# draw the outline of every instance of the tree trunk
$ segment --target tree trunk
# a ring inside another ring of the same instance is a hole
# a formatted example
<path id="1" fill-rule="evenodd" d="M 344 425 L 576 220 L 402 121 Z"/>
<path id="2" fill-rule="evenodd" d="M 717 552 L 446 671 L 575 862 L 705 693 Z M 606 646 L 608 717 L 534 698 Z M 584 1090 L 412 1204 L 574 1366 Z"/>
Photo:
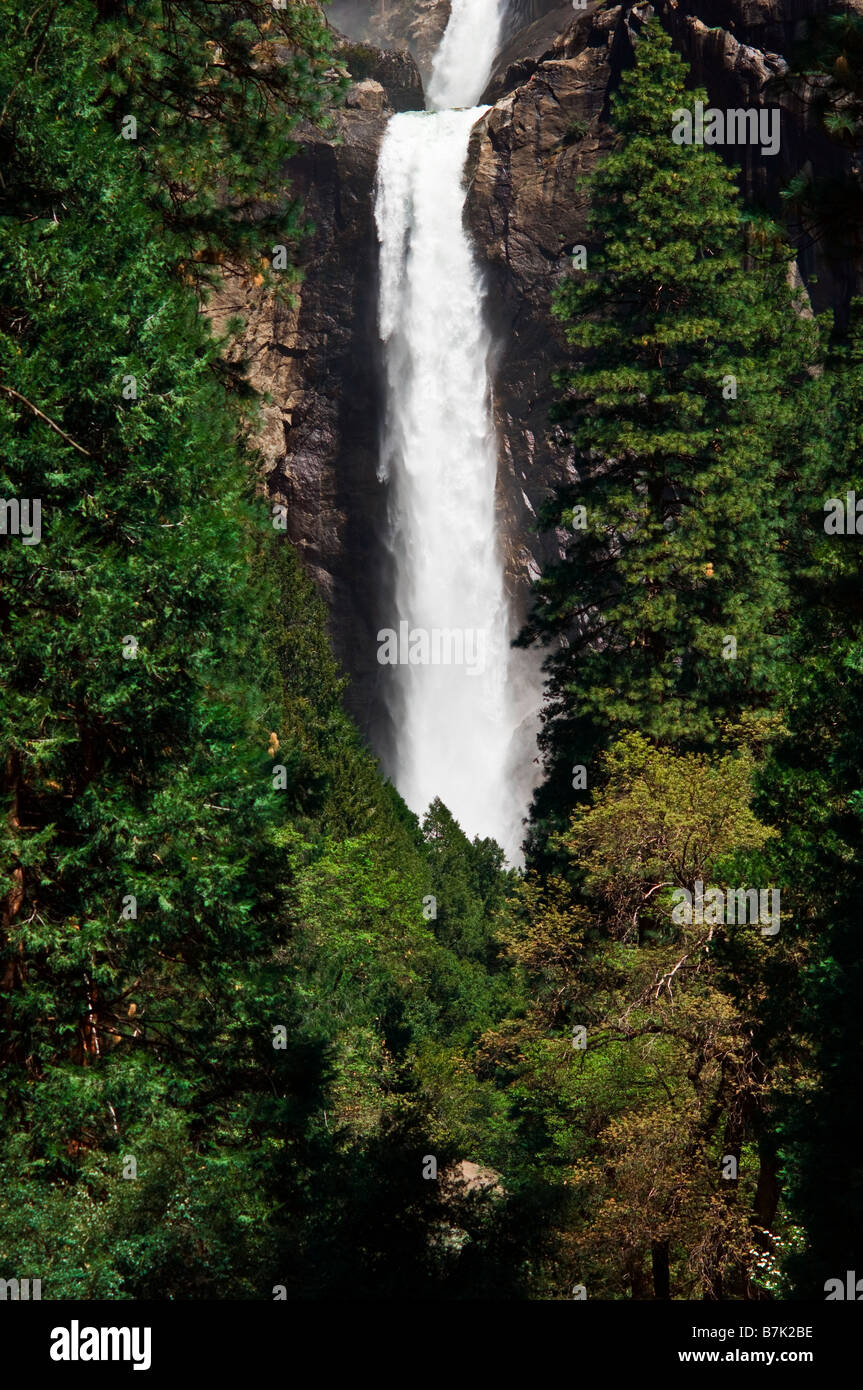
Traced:
<path id="1" fill-rule="evenodd" d="M 669 1245 L 667 1241 L 660 1242 L 654 1241 L 651 1248 L 652 1272 L 653 1280 L 654 1300 L 671 1300 L 670 1278 Z"/>
<path id="2" fill-rule="evenodd" d="M 643 1255 L 640 1251 L 627 1256 L 626 1267 L 627 1279 L 630 1285 L 632 1299 L 640 1301 L 651 1300 L 651 1284 L 646 1269 L 646 1263 Z"/>

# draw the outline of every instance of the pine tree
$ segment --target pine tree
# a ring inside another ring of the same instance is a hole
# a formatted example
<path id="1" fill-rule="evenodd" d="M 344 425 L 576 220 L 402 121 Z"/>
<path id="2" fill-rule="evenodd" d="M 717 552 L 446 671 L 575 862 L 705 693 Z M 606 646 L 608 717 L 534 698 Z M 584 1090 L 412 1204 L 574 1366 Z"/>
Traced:
<path id="1" fill-rule="evenodd" d="M 553 645 L 547 664 L 549 697 L 542 739 L 550 779 L 535 799 L 536 841 L 572 803 L 571 767 L 590 764 L 598 748 L 629 727 L 676 747 L 710 746 L 722 721 L 771 699 L 784 597 L 778 554 L 779 520 L 775 484 L 791 392 L 814 348 L 815 329 L 797 316 L 787 277 L 789 256 L 770 227 L 744 217 L 731 174 L 712 150 L 673 142 L 674 113 L 700 94 L 684 91 L 685 66 L 656 20 L 645 25 L 611 111 L 619 143 L 590 178 L 592 217 L 586 271 L 577 270 L 559 289 L 555 309 L 580 360 L 558 378 L 564 393 L 556 416 L 572 441 L 574 479 L 548 505 L 543 520 L 570 533 L 565 555 L 536 581 L 534 610 L 519 641 Z"/>

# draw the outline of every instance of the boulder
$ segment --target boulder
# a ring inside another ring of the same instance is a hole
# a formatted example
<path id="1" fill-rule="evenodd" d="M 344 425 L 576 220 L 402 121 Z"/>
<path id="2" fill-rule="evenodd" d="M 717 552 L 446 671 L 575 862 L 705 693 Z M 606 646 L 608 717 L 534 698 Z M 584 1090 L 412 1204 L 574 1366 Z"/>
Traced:
<path id="1" fill-rule="evenodd" d="M 380 112 L 388 105 L 386 92 L 380 83 L 370 79 L 352 84 L 346 95 L 345 102 L 346 108 Z"/>

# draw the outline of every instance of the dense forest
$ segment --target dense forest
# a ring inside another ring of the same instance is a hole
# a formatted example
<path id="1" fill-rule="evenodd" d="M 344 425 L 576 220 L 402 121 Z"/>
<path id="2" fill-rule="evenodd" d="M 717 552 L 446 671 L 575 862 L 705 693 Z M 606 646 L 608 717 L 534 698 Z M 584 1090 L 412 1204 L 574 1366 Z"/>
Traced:
<path id="1" fill-rule="evenodd" d="M 48 1299 L 823 1299 L 825 1283 L 860 1265 L 863 1120 L 854 1096 L 862 1065 L 863 968 L 857 943 L 863 862 L 863 622 L 858 461 L 863 441 L 863 314 L 812 313 L 782 226 L 746 200 L 717 150 L 671 140 L 672 113 L 700 93 L 658 19 L 647 16 L 611 104 L 612 146 L 584 181 L 592 210 L 587 253 L 557 288 L 554 309 L 572 348 L 551 425 L 572 455 L 575 480 L 556 490 L 536 524 L 567 539 L 536 581 L 520 644 L 545 658 L 541 780 L 526 828 L 526 866 L 512 869 L 494 840 L 468 837 L 440 799 L 417 817 L 382 773 L 347 710 L 323 601 L 263 487 L 254 438 L 263 403 L 249 382 L 236 320 L 217 333 L 207 311 L 223 274 L 237 274 L 291 303 L 310 220 L 299 199 L 285 203 L 285 162 L 342 101 L 350 78 L 317 4 L 175 0 L 8 0 L 0 15 L 0 487 L 6 514 L 0 544 L 0 841 L 0 1277 L 39 1278 Z M 860 149 L 863 18 L 839 12 L 815 26 L 794 61 L 818 79 L 825 139 Z M 787 188 L 814 227 L 855 217 L 860 176 Z M 760 910 L 730 920 L 723 903 L 735 893 Z"/>

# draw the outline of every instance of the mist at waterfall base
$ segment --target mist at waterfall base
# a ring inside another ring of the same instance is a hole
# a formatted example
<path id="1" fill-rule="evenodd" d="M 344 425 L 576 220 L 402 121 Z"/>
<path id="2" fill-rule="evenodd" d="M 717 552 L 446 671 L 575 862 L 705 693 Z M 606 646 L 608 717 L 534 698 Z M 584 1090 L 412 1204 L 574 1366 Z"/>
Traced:
<path id="1" fill-rule="evenodd" d="M 430 111 L 394 115 L 388 124 L 379 158 L 375 215 L 380 245 L 379 329 L 384 351 L 386 407 L 379 477 L 390 485 L 390 538 L 396 609 L 388 626 L 400 638 L 382 669 L 382 685 L 396 731 L 396 753 L 390 776 L 410 807 L 420 815 L 439 796 L 468 835 L 491 836 L 502 845 L 511 864 L 520 864 L 523 821 L 538 774 L 536 738 L 541 679 L 536 654 L 511 649 L 515 623 L 506 591 L 495 504 L 497 457 L 489 384 L 490 339 L 484 316 L 485 285 L 463 225 L 463 173 L 471 129 L 488 108 L 476 107 L 495 55 L 506 0 L 455 0 L 429 86 Z"/>

